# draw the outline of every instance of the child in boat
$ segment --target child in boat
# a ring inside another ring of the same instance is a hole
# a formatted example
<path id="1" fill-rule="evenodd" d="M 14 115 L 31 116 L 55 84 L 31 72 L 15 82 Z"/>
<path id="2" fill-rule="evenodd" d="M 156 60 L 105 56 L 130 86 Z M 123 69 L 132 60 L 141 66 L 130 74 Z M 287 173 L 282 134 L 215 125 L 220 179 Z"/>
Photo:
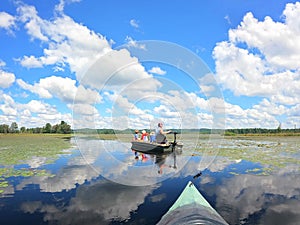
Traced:
<path id="1" fill-rule="evenodd" d="M 140 140 L 139 137 L 139 130 L 135 130 L 134 137 L 133 139 L 136 141 Z"/>
<path id="2" fill-rule="evenodd" d="M 148 133 L 144 130 L 142 131 L 141 140 L 142 140 L 146 142 L 148 141 Z"/>
<path id="3" fill-rule="evenodd" d="M 154 143 L 156 141 L 155 138 L 155 132 L 151 131 L 153 132 L 150 132 L 150 143 Z"/>

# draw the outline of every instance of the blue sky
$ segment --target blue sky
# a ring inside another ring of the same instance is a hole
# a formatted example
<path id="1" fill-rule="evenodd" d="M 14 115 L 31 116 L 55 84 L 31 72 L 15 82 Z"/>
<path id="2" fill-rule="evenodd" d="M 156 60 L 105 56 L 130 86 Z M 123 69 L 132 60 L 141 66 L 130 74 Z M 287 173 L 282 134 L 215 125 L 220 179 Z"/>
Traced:
<path id="1" fill-rule="evenodd" d="M 70 0 L 52 1 L 23 1 L 3 0 L 0 6 L 0 123 L 10 124 L 15 121 L 21 126 L 30 127 L 43 126 L 48 122 L 55 124 L 64 119 L 75 128 L 84 127 L 111 128 L 146 128 L 161 120 L 170 128 L 233 128 L 250 127 L 277 128 L 281 122 L 282 128 L 300 127 L 300 28 L 300 3 L 296 1 L 261 1 L 257 0 L 245 1 L 236 0 L 220 1 L 178 1 L 115 1 Z"/>

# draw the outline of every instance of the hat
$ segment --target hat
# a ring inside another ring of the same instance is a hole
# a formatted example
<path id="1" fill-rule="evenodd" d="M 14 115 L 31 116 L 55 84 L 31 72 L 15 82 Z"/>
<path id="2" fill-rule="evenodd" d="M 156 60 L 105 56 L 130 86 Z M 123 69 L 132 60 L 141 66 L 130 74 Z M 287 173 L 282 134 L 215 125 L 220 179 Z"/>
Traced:
<path id="1" fill-rule="evenodd" d="M 144 130 L 141 132 L 144 134 L 147 132 Z"/>

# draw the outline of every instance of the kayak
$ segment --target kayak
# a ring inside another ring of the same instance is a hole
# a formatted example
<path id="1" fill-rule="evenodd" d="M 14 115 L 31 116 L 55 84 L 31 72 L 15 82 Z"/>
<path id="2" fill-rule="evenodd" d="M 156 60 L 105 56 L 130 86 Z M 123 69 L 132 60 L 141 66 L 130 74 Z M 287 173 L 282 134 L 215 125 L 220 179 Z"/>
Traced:
<path id="1" fill-rule="evenodd" d="M 201 194 L 190 180 L 180 195 L 176 201 L 169 209 L 160 220 L 157 225 L 172 225 L 193 224 L 197 224 L 218 225 L 229 225 L 207 201 Z"/>

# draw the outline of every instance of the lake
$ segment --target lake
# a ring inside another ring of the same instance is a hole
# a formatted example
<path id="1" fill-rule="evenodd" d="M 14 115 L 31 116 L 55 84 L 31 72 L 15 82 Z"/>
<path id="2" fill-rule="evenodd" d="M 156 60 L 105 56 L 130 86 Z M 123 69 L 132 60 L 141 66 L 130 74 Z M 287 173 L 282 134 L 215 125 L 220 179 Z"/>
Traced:
<path id="1" fill-rule="evenodd" d="M 45 157 L 34 156 L 30 160 L 7 166 L 0 165 L 0 169 L 10 171 L 1 175 L 0 180 L 0 224 L 6 225 L 25 224 L 86 224 L 90 225 L 127 224 L 156 224 L 175 201 L 188 182 L 192 181 L 206 199 L 229 224 L 297 225 L 300 220 L 300 142 L 299 137 L 245 137 L 241 138 L 199 137 L 188 136 L 181 139 L 184 145 L 182 153 L 173 153 L 165 155 L 151 155 L 136 153 L 130 149 L 131 144 L 127 141 L 103 140 L 81 137 L 77 137 L 70 140 L 76 146 L 62 154 L 52 162 Z M 26 171 L 32 172 L 28 175 L 11 171 Z M 202 170 L 202 176 L 195 178 L 192 177 Z"/>

